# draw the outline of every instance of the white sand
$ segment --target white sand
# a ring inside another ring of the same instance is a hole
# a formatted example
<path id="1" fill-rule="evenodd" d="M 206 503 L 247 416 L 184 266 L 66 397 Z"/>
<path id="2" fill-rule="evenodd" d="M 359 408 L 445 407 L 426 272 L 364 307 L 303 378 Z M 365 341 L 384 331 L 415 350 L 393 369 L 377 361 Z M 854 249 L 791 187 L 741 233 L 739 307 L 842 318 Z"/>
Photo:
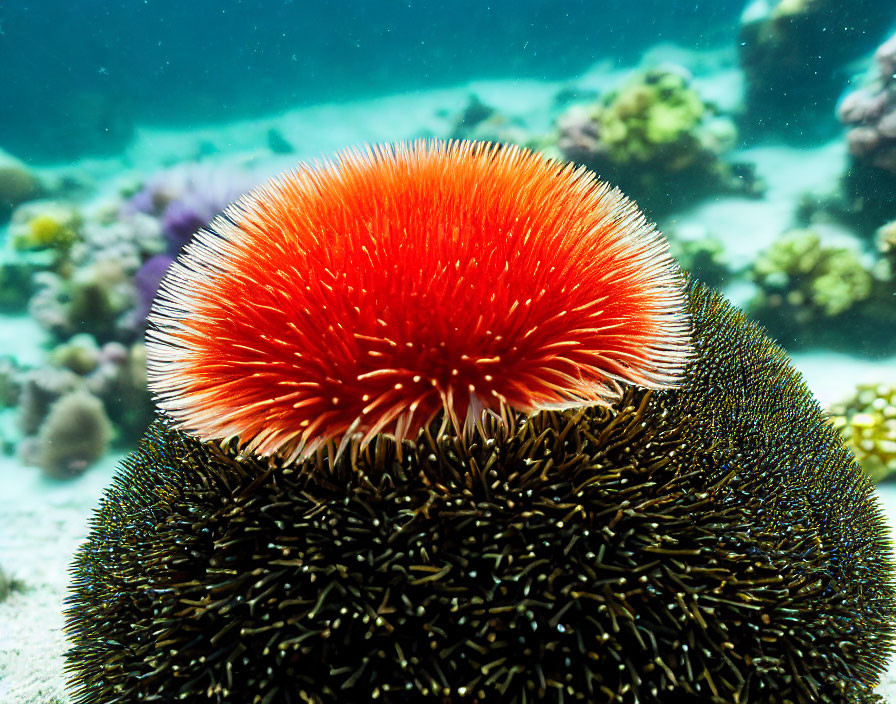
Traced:
<path id="1" fill-rule="evenodd" d="M 827 194 L 838 181 L 846 166 L 846 150 L 842 140 L 837 140 L 817 147 L 764 146 L 740 151 L 730 156 L 730 160 L 754 164 L 757 176 L 767 184 L 764 197 L 759 199 L 736 196 L 722 196 L 708 199 L 665 220 L 670 226 L 683 229 L 688 233 L 716 236 L 724 242 L 728 259 L 736 269 L 752 261 L 758 251 L 766 248 L 782 233 L 794 226 L 795 209 L 800 197 L 806 193 Z M 845 233 L 832 226 L 821 227 L 821 235 L 828 241 L 835 239 L 842 245 Z"/>
<path id="2" fill-rule="evenodd" d="M 68 566 L 75 549 L 86 536 L 88 518 L 103 489 L 110 481 L 120 456 L 110 455 L 77 480 L 63 483 L 45 480 L 37 469 L 23 466 L 9 458 L 0 458 L 0 562 L 9 576 L 24 583 L 24 589 L 13 591 L 9 598 L 0 604 L 0 704 L 52 704 L 70 701 L 64 694 L 63 655 L 66 647 L 62 632 L 62 604 L 68 584 Z"/>

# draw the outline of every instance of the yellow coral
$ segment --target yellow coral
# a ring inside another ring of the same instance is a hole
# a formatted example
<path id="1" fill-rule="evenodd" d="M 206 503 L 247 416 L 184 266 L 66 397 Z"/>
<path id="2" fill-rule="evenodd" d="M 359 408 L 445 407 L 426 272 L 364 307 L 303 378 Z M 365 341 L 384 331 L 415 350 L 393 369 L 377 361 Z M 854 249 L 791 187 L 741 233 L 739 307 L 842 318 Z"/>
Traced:
<path id="1" fill-rule="evenodd" d="M 74 208 L 65 204 L 52 202 L 36 202 L 27 204 L 18 209 L 14 215 L 11 230 L 13 245 L 20 250 L 31 250 L 52 249 L 64 254 L 78 238 L 78 229 L 80 225 L 80 217 Z"/>
<path id="2" fill-rule="evenodd" d="M 805 308 L 809 314 L 832 317 L 844 313 L 858 302 L 868 299 L 872 292 L 873 279 L 856 254 L 846 248 L 825 246 L 816 231 L 796 229 L 784 234 L 766 250 L 760 253 L 752 268 L 752 277 L 760 289 L 753 308 L 771 305 L 779 298 L 792 306 Z"/>
<path id="3" fill-rule="evenodd" d="M 28 229 L 30 237 L 29 242 L 32 246 L 42 248 L 70 244 L 74 239 L 74 233 L 72 229 L 50 215 L 41 213 L 29 222 Z"/>
<path id="4" fill-rule="evenodd" d="M 831 423 L 840 432 L 861 466 L 874 481 L 880 481 L 896 471 L 896 386 L 886 385 L 860 385 L 852 398 L 831 408 Z"/>

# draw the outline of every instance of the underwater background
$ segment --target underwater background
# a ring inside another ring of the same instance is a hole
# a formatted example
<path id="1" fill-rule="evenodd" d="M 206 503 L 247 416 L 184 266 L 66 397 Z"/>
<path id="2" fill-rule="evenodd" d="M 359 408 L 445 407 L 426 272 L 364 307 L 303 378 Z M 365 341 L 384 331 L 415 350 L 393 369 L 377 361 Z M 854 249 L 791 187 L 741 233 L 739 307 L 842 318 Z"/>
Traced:
<path id="1" fill-rule="evenodd" d="M 876 480 L 893 525 L 896 518 L 896 419 L 896 9 L 891 0 L 825 0 L 541 2 L 224 2 L 57 3 L 0 3 L 0 703 L 64 702 L 62 610 L 70 557 L 87 532 L 89 515 L 121 458 L 131 450 L 153 415 L 145 376 L 144 322 L 161 276 L 193 234 L 237 196 L 298 161 L 326 158 L 349 146 L 421 138 L 477 139 L 524 145 L 556 159 L 585 165 L 632 197 L 669 238 L 672 251 L 690 274 L 721 290 L 783 345 L 863 467 Z M 880 691 L 896 703 L 896 669 Z"/>

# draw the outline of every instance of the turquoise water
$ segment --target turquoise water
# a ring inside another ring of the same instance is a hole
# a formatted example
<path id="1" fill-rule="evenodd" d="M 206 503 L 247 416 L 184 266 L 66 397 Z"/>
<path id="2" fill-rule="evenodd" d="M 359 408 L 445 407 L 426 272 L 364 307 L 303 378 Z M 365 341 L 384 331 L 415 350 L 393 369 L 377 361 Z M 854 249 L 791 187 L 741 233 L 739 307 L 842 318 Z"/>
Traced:
<path id="1" fill-rule="evenodd" d="M 657 41 L 677 41 L 706 48 L 733 41 L 740 2 L 669 2 L 642 0 L 633 4 L 576 2 L 554 3 L 532 0 L 492 3 L 463 0 L 451 2 L 305 2 L 293 0 L 183 3 L 155 0 L 131 3 L 5 3 L 0 10 L 0 127 L 6 147 L 27 159 L 56 160 L 87 150 L 113 152 L 124 144 L 132 127 L 145 123 L 191 125 L 201 121 L 226 121 L 324 101 L 342 101 L 488 78 L 565 80 L 600 60 L 629 64 Z"/>
<path id="2" fill-rule="evenodd" d="M 42 643 L 25 619 L 6 612 L 18 635 L 37 644 L 14 652 L 0 640 L 0 702 L 40 701 L 39 690 L 61 693 L 59 672 L 41 676 L 40 649 L 46 646 L 58 663 L 63 644 L 53 615 L 65 586 L 64 565 L 116 460 L 133 448 L 155 412 L 146 384 L 144 333 L 156 286 L 182 248 L 232 200 L 282 170 L 359 145 L 421 139 L 476 139 L 524 146 L 559 162 L 583 165 L 626 192 L 665 234 L 683 269 L 726 294 L 786 349 L 866 470 L 881 482 L 896 468 L 896 15 L 891 0 L 756 0 L 632 0 L 628 2 L 301 2 L 178 3 L 166 1 L 59 3 L 0 3 L 0 533 L 0 567 L 33 591 L 16 612 L 34 614 L 34 628 L 56 628 L 53 643 Z M 65 538 L 57 547 L 41 513 L 55 514 Z"/>

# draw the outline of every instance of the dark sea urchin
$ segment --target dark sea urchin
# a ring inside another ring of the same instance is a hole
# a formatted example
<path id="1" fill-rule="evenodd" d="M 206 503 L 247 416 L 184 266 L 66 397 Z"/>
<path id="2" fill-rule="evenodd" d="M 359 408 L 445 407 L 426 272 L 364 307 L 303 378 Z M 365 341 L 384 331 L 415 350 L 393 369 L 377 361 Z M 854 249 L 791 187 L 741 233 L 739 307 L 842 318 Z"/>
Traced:
<path id="1" fill-rule="evenodd" d="M 76 555 L 68 615 L 70 681 L 78 703 L 509 702 L 745 703 L 867 702 L 891 652 L 894 618 L 891 545 L 872 488 L 779 348 L 723 299 L 697 284 L 684 285 L 660 238 L 628 202 L 593 178 L 514 148 L 438 143 L 373 151 L 283 177 L 239 201 L 193 243 L 161 287 L 150 340 L 151 378 L 163 411 L 100 504 L 88 541 Z"/>

